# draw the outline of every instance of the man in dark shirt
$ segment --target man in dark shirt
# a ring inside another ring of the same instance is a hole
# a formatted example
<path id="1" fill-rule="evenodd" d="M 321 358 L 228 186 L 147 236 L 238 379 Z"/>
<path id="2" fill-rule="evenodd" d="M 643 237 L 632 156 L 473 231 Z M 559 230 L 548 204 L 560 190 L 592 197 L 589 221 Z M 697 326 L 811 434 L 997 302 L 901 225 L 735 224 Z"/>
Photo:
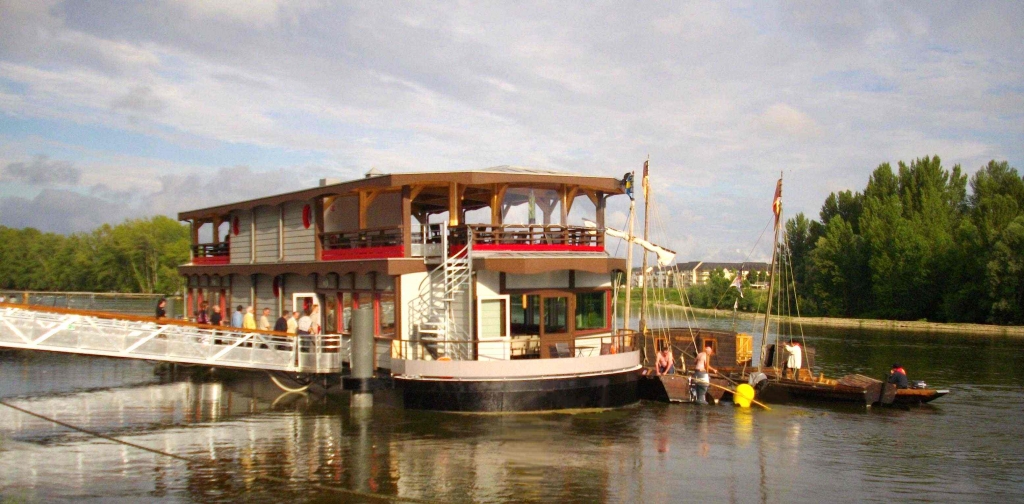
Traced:
<path id="1" fill-rule="evenodd" d="M 890 375 L 887 382 L 891 384 L 896 384 L 898 389 L 904 389 L 909 388 L 909 382 L 905 371 L 900 364 L 894 363 L 890 371 Z"/>
<path id="2" fill-rule="evenodd" d="M 221 313 L 221 309 L 219 305 L 214 305 L 213 309 L 213 313 L 209 316 L 209 324 L 216 326 L 222 326 L 223 318 Z"/>
<path id="3" fill-rule="evenodd" d="M 166 307 L 167 303 L 165 298 L 160 298 L 156 306 L 155 312 L 155 316 L 158 320 L 166 317 Z"/>
<path id="4" fill-rule="evenodd" d="M 273 330 L 279 332 L 287 332 L 287 316 L 283 315 L 277 319 L 274 326 Z"/>

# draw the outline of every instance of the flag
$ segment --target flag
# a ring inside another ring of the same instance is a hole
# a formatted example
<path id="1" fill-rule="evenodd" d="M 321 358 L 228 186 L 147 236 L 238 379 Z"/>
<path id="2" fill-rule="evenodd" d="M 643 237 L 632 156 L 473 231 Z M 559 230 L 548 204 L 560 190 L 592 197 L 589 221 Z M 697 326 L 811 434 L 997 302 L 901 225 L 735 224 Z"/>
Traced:
<path id="1" fill-rule="evenodd" d="M 738 272 L 734 279 L 730 284 L 730 288 L 734 287 L 738 290 L 740 298 L 743 298 L 742 285 L 742 280 L 741 276 Z"/>
<path id="2" fill-rule="evenodd" d="M 649 197 L 649 180 L 648 176 L 649 172 L 649 161 L 645 161 L 643 166 L 642 185 L 642 189 L 644 194 L 645 202 Z"/>
<path id="3" fill-rule="evenodd" d="M 777 183 L 775 194 L 772 207 L 775 217 L 775 223 L 777 227 L 781 213 L 782 209 L 782 179 L 780 178 Z"/>

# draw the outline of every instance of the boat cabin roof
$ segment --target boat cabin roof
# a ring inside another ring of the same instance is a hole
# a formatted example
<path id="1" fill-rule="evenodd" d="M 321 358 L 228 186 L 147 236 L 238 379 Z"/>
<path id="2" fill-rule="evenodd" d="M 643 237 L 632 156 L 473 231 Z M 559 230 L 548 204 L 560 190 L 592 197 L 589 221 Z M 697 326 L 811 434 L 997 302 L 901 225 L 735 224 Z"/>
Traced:
<path id="1" fill-rule="evenodd" d="M 606 195 L 624 194 L 619 179 L 613 177 L 586 175 L 517 166 L 504 165 L 484 169 L 461 171 L 378 173 L 374 169 L 363 178 L 335 183 L 323 183 L 317 187 L 178 213 L 179 220 L 200 219 L 224 214 L 237 210 L 249 210 L 261 206 L 273 206 L 292 201 L 307 200 L 320 197 L 356 195 L 362 192 L 381 192 L 400 191 L 405 187 L 415 188 L 417 195 L 417 205 L 435 206 L 439 209 L 447 208 L 450 188 L 455 186 L 462 190 L 463 207 L 469 210 L 488 206 L 492 195 L 498 188 L 506 187 L 545 189 L 559 189 L 571 186 L 581 193 L 602 193 Z M 508 193 L 506 198 L 526 200 L 528 195 Z"/>

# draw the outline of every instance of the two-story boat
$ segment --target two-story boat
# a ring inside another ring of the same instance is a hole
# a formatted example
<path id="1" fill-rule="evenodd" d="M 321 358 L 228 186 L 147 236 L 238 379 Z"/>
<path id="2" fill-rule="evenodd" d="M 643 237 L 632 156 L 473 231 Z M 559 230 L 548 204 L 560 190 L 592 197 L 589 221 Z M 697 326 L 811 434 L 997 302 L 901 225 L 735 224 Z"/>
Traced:
<path id="1" fill-rule="evenodd" d="M 613 330 L 612 277 L 626 268 L 625 260 L 611 257 L 605 250 L 604 223 L 607 198 L 624 193 L 618 179 L 505 166 L 474 171 L 377 174 L 346 182 L 323 181 L 315 188 L 180 213 L 178 218 L 192 224 L 192 262 L 179 268 L 187 281 L 187 312 L 191 317 L 204 301 L 226 314 L 238 305 L 270 309 L 273 317 L 291 311 L 314 313 L 326 339 L 346 339 L 353 309 L 371 307 L 374 311 L 377 372 L 392 378 L 394 393 L 407 408 L 465 411 L 515 411 L 618 407 L 636 402 L 640 360 L 632 334 Z"/>

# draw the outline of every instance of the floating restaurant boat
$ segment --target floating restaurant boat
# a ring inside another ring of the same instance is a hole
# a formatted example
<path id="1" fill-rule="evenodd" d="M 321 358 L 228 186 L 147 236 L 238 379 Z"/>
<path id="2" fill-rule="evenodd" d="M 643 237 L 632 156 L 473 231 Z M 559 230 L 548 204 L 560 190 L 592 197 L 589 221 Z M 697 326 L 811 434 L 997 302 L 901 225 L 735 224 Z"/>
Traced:
<path id="1" fill-rule="evenodd" d="M 380 174 L 345 182 L 323 181 L 315 188 L 180 213 L 178 218 L 192 225 L 192 258 L 178 269 L 187 282 L 186 311 L 192 317 L 203 301 L 227 314 L 237 305 L 271 309 L 272 319 L 291 311 L 314 313 L 325 338 L 340 338 L 344 349 L 354 309 L 371 307 L 374 313 L 375 369 L 402 407 L 454 411 L 523 411 L 616 407 L 636 403 L 641 358 L 632 332 L 612 330 L 612 275 L 627 268 L 625 261 L 609 256 L 603 243 L 606 199 L 625 192 L 618 179 L 505 166 L 474 171 Z M 570 213 L 593 214 L 593 223 L 570 224 Z"/>

